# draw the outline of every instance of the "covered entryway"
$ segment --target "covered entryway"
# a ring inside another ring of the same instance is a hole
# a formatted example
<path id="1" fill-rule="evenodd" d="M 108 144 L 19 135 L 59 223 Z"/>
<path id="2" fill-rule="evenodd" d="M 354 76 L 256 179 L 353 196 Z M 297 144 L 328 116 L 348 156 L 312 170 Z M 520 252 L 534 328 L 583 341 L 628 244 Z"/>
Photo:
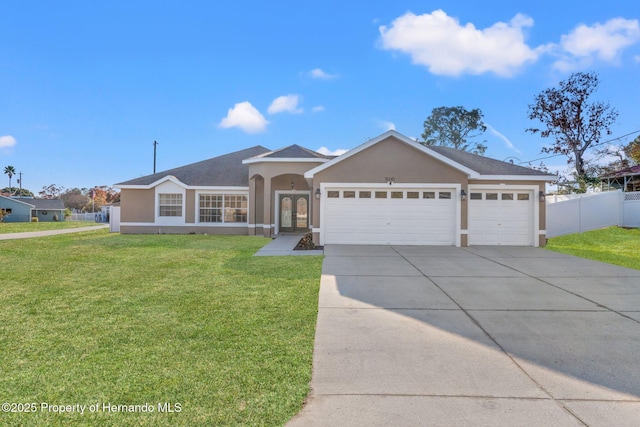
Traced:
<path id="1" fill-rule="evenodd" d="M 322 204 L 323 244 L 389 244 L 412 245 L 456 245 L 457 188 L 400 188 L 388 187 L 333 188 L 329 187 L 324 190 Z"/>
<path id="2" fill-rule="evenodd" d="M 309 230 L 309 194 L 279 194 L 279 232 L 305 232 Z"/>
<path id="3" fill-rule="evenodd" d="M 534 245 L 534 194 L 533 190 L 515 189 L 471 189 L 469 195 L 468 216 L 469 220 L 468 233 L 468 245 L 499 245 L 530 246 Z"/>

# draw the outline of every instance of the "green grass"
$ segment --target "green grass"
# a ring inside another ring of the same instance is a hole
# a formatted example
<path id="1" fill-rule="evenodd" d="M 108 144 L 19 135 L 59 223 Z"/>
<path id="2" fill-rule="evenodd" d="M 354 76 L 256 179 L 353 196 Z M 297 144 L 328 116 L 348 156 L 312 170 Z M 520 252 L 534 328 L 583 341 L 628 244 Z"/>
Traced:
<path id="1" fill-rule="evenodd" d="M 66 229 L 84 227 L 100 225 L 100 224 L 93 221 L 66 221 L 62 222 L 42 222 L 32 223 L 28 222 L 20 223 L 8 223 L 0 222 L 0 234 L 25 232 L 40 231 Z"/>
<path id="2" fill-rule="evenodd" d="M 0 269 L 0 401 L 37 404 L 38 413 L 0 413 L 0 425 L 212 426 L 217 425 L 282 425 L 299 411 L 309 388 L 322 257 L 252 257 L 267 241 L 254 237 L 185 235 L 115 235 L 100 231 L 16 241 L 0 241 L 1 262 Z M 58 414 L 39 411 L 41 403 L 99 405 L 99 413 Z M 153 405 L 154 413 L 102 412 L 102 404 L 118 405 Z M 160 413 L 157 406 L 166 402 L 182 406 L 179 413 Z"/>
<path id="3" fill-rule="evenodd" d="M 613 264 L 635 269 L 640 269 L 640 229 L 625 229 L 617 227 L 609 227 L 609 228 L 551 238 L 546 245 L 546 249 Z"/>

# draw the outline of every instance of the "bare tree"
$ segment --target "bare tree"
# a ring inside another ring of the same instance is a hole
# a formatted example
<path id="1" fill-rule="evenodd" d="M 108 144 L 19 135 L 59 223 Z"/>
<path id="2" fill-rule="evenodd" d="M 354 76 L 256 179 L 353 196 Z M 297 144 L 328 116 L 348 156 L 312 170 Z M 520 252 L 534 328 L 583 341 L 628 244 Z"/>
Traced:
<path id="1" fill-rule="evenodd" d="M 598 144 L 603 133 L 607 135 L 611 134 L 611 126 L 617 118 L 618 112 L 608 103 L 599 101 L 589 102 L 590 96 L 597 90 L 599 83 L 599 78 L 597 74 L 592 72 L 586 73 L 578 72 L 573 74 L 566 80 L 560 82 L 558 88 L 552 88 L 544 90 L 534 98 L 534 103 L 529 106 L 528 114 L 529 119 L 539 121 L 543 126 L 528 128 L 526 131 L 544 138 L 553 138 L 554 142 L 550 145 L 542 148 L 543 153 L 561 154 L 567 156 L 567 163 L 575 165 L 576 175 L 580 191 L 585 191 L 586 183 L 593 178 L 589 174 L 590 166 L 584 157 L 594 145 Z"/>

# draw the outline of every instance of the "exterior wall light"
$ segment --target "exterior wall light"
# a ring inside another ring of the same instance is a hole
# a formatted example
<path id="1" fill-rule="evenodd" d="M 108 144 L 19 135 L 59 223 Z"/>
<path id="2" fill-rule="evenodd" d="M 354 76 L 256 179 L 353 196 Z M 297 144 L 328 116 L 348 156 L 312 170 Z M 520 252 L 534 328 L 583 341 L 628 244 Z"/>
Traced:
<path id="1" fill-rule="evenodd" d="M 539 191 L 539 201 L 541 202 L 545 202 L 546 198 L 544 193 L 543 191 Z"/>
<path id="2" fill-rule="evenodd" d="M 290 183 L 291 187 L 292 191 L 294 188 L 294 181 L 291 181 L 291 185 Z"/>
<path id="3" fill-rule="evenodd" d="M 315 195 L 316 199 L 318 199 L 318 201 L 321 197 L 321 192 L 319 188 L 317 190 L 316 188 Z"/>
<path id="4" fill-rule="evenodd" d="M 462 189 L 461 192 L 461 200 L 464 201 L 466 200 L 467 195 L 464 189 Z"/>

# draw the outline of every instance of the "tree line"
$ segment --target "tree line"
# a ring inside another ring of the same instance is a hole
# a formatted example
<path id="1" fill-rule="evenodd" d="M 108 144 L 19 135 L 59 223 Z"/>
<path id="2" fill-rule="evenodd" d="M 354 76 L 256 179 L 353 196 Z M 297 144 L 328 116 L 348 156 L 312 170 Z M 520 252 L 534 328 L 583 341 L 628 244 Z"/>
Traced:
<path id="1" fill-rule="evenodd" d="M 119 202 L 120 200 L 120 193 L 116 190 L 108 186 L 97 186 L 90 188 L 75 188 L 65 189 L 65 187 L 54 184 L 44 186 L 37 196 L 43 199 L 61 199 L 64 203 L 65 208 L 72 211 L 83 212 L 92 212 L 99 211 L 102 206 Z M 15 197 L 36 197 L 33 192 L 25 188 L 18 188 L 12 185 L 12 179 L 16 174 L 16 169 L 12 166 L 5 166 L 4 173 L 9 177 L 9 186 L 1 189 L 0 194 Z"/>

